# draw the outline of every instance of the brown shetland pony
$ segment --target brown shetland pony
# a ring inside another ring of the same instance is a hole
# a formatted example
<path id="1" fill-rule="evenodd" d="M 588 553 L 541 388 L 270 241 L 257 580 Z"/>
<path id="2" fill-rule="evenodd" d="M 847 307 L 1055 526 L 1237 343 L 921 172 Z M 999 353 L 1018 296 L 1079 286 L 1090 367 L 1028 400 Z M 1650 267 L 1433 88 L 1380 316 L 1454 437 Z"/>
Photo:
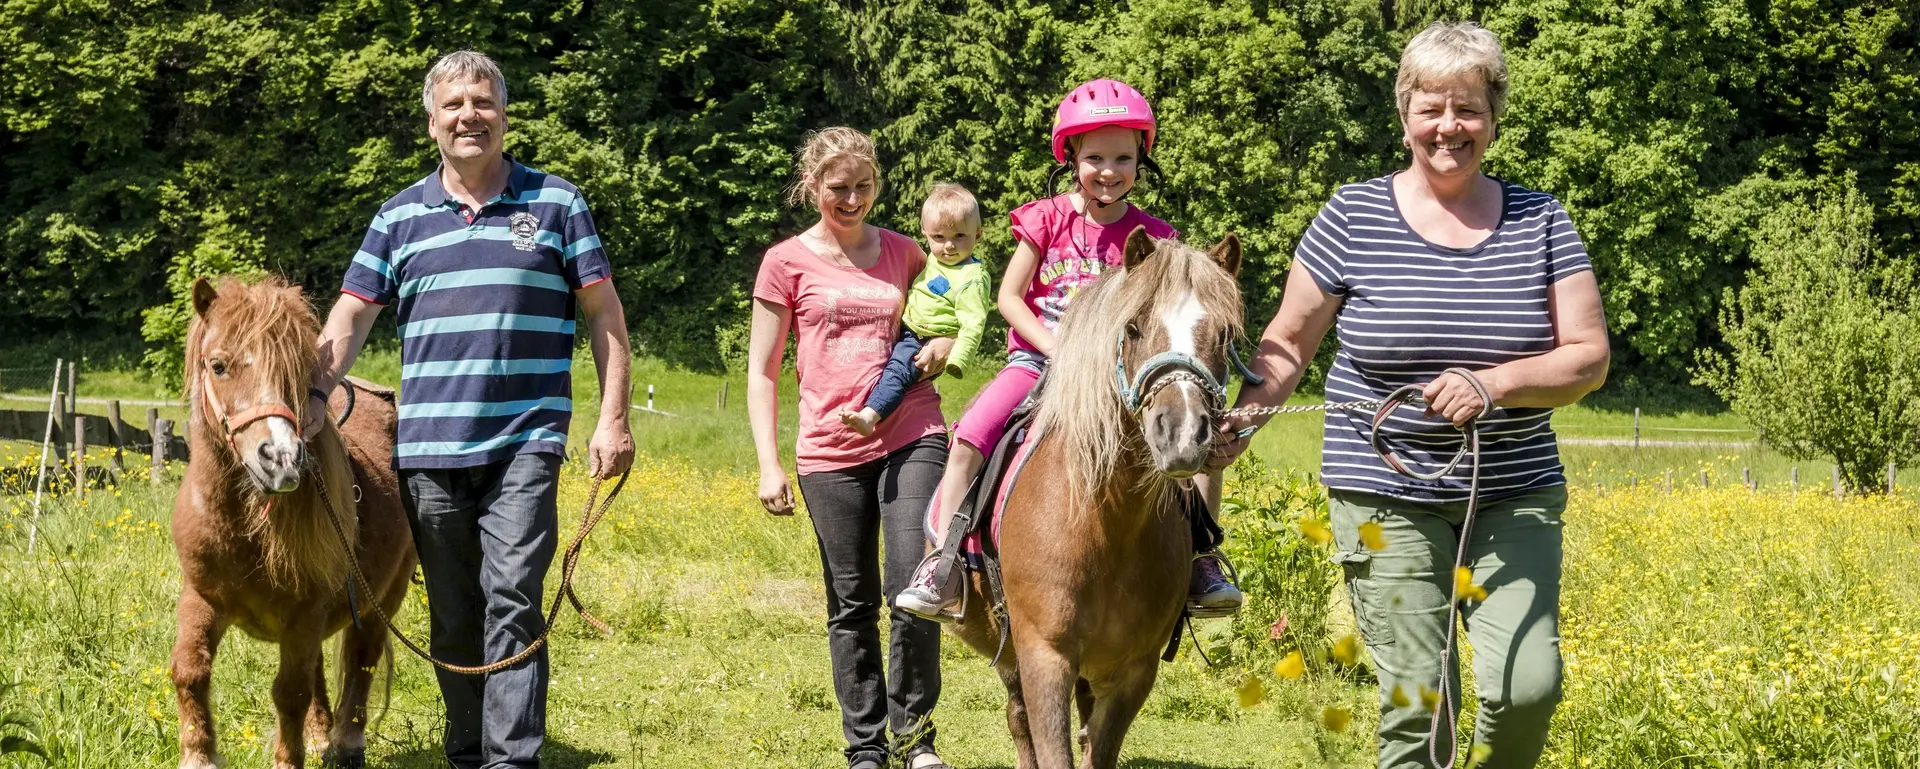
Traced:
<path id="1" fill-rule="evenodd" d="M 171 661 L 180 719 L 181 769 L 209 769 L 219 763 L 208 698 L 213 664 L 222 635 L 231 626 L 280 647 L 280 667 L 271 689 L 277 724 L 273 762 L 275 769 L 302 767 L 308 748 L 321 752 L 328 764 L 363 766 L 368 698 L 374 671 L 387 650 L 384 627 L 369 606 L 375 600 L 391 615 L 401 607 L 416 558 L 391 464 L 397 410 L 381 397 L 358 397 L 347 425 L 337 430 L 331 421 L 303 443 L 297 431 L 315 361 L 316 318 L 299 289 L 272 277 L 253 286 L 227 278 L 217 291 L 203 279 L 193 286 L 193 318 L 186 352 L 187 392 L 192 414 L 191 459 L 172 514 L 172 536 L 182 568 L 182 592 L 177 608 L 178 634 Z M 313 487 L 324 482 L 369 581 L 381 595 L 356 595 L 359 623 L 350 612 L 348 559 Z M 340 719 L 329 706 L 323 672 L 322 641 L 344 629 L 338 656 Z M 336 392 L 334 413 L 345 407 L 345 398 Z"/>
<path id="2" fill-rule="evenodd" d="M 1123 739 L 1154 684 L 1161 655 L 1178 621 L 1188 592 L 1191 546 L 1189 524 L 1177 503 L 1178 482 L 1199 473 L 1210 450 L 1215 401 L 1194 372 L 1175 367 L 1151 368 L 1137 391 L 1144 395 L 1136 410 L 1128 407 L 1116 374 L 1116 361 L 1130 381 L 1158 356 L 1174 352 L 1203 367 L 1214 383 L 1227 381 L 1230 341 L 1241 333 L 1242 307 L 1236 279 L 1241 260 L 1240 242 L 1231 235 L 1205 253 L 1171 240 L 1154 240 L 1137 228 L 1124 243 L 1124 267 L 1080 292 L 1063 321 L 1058 338 L 1074 340 L 1057 350 L 1034 425 L 1038 440 L 1007 496 L 999 541 L 1010 641 L 997 669 L 1009 695 L 1008 718 L 1020 769 L 1067 769 L 1073 765 L 1071 706 L 1079 704 L 1086 768 L 1115 768 Z M 956 630 L 976 651 L 992 656 L 1001 631 L 990 614 L 982 577 L 969 579 L 966 615 Z"/>

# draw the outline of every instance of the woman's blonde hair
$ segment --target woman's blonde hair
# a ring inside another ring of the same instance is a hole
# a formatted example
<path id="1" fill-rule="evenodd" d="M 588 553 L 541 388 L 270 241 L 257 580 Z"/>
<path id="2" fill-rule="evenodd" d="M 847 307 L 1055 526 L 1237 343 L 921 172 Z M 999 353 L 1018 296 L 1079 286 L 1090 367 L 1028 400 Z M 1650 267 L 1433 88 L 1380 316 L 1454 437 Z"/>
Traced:
<path id="1" fill-rule="evenodd" d="M 947 224 L 970 226 L 977 231 L 982 224 L 977 200 L 964 186 L 951 183 L 936 183 L 930 190 L 921 212 L 921 224 L 923 228 Z"/>
<path id="2" fill-rule="evenodd" d="M 790 206 L 817 205 L 814 187 L 823 171 L 831 164 L 843 160 L 852 160 L 866 163 L 871 168 L 874 178 L 874 194 L 878 194 L 882 186 L 881 170 L 872 140 L 862 132 L 848 127 L 832 127 L 809 132 L 802 145 L 796 152 L 797 178 L 788 190 L 787 200 Z"/>
<path id="3" fill-rule="evenodd" d="M 1497 121 L 1507 104 L 1508 72 L 1500 42 L 1493 33 L 1472 22 L 1434 22 L 1412 39 L 1405 48 L 1399 66 L 1395 89 L 1398 113 L 1404 118 L 1410 105 L 1413 92 L 1428 86 L 1466 76 L 1477 76 L 1483 81 L 1493 118 Z"/>

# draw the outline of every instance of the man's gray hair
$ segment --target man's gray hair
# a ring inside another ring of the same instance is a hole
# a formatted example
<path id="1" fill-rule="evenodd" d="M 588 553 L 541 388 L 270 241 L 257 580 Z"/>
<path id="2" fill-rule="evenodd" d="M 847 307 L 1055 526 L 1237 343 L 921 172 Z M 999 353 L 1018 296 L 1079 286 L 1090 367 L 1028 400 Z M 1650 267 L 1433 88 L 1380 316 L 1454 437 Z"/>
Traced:
<path id="1" fill-rule="evenodd" d="M 498 65 L 485 54 L 469 50 L 460 50 L 446 55 L 437 60 L 426 74 L 422 93 L 423 107 L 430 116 L 434 111 L 433 91 L 436 84 L 449 81 L 464 82 L 479 80 L 488 81 L 492 85 L 498 108 L 504 111 L 508 101 L 506 85 Z"/>

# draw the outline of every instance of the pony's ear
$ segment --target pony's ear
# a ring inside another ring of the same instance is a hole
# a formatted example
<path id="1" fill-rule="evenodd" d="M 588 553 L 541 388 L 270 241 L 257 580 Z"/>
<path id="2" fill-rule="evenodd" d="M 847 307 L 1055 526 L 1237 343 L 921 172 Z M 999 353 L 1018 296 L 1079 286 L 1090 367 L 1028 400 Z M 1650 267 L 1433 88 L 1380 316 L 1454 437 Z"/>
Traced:
<path id="1" fill-rule="evenodd" d="M 1208 249 L 1208 255 L 1230 275 L 1237 277 L 1242 264 L 1242 250 L 1240 240 L 1235 233 L 1229 232 L 1220 242 Z"/>
<path id="2" fill-rule="evenodd" d="M 1151 257 L 1156 250 L 1152 237 L 1148 234 L 1144 225 L 1139 225 L 1129 234 L 1124 243 L 1123 250 L 1124 267 L 1130 270 Z"/>
<path id="3" fill-rule="evenodd" d="M 192 299 L 195 316 L 204 316 L 208 308 L 217 296 L 217 292 L 205 277 L 200 277 L 195 280 L 192 291 Z"/>

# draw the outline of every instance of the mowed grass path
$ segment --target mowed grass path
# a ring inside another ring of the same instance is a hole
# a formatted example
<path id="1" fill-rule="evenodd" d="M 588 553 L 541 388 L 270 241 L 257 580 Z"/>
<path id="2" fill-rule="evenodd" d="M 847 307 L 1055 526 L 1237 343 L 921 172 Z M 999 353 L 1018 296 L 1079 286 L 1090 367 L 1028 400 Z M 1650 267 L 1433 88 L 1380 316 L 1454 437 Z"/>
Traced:
<path id="1" fill-rule="evenodd" d="M 1552 766 L 1920 766 L 1913 677 L 1920 664 L 1920 514 L 1904 501 L 1848 501 L 1728 489 L 1667 495 L 1649 486 L 1593 493 L 1577 447 L 1567 448 L 1577 491 L 1568 518 L 1567 644 L 1571 683 L 1547 763 Z M 844 766 L 823 634 L 818 562 L 805 517 L 773 519 L 758 511 L 740 379 L 734 378 L 727 410 L 715 408 L 721 380 L 640 363 L 634 381 L 656 384 L 656 406 L 680 417 L 633 416 L 643 457 L 618 508 L 590 545 L 581 581 L 587 602 L 617 627 L 615 638 L 599 638 L 574 617 L 560 616 L 550 708 L 551 766 Z M 173 487 L 139 482 L 48 508 L 40 553 L 24 555 L 25 498 L 0 498 L 0 644 L 9 650 L 0 679 L 23 684 L 0 703 L 31 718 L 58 766 L 151 767 L 177 762 L 173 693 L 165 675 L 179 575 L 165 531 Z M 1301 680 L 1279 681 L 1267 666 L 1279 648 L 1209 671 L 1188 652 L 1166 669 L 1127 750 L 1131 767 L 1360 767 L 1370 765 L 1373 691 L 1362 677 L 1314 671 Z M 938 716 L 943 753 L 959 767 L 1010 766 L 1000 687 L 981 658 L 953 643 L 945 649 L 946 690 Z M 274 649 L 236 633 L 225 643 L 216 673 L 217 720 L 231 766 L 265 766 Z M 375 766 L 438 767 L 439 703 L 432 675 L 423 662 L 398 658 L 393 702 L 371 745 Z M 1318 420 L 1293 417 L 1262 434 L 1256 450 L 1283 465 L 1313 470 Z M 576 378 L 576 444 L 586 438 L 596 391 L 586 365 Z M 586 490 L 578 463 L 570 463 L 560 507 L 567 538 Z M 1681 473 L 1702 464 L 1728 465 L 1727 452 L 1660 450 Z M 427 613 L 417 591 L 401 621 L 416 638 L 425 638 Z M 1251 676 L 1264 681 L 1265 702 L 1243 710 L 1234 693 Z M 1319 725 L 1325 707 L 1349 708 L 1355 720 L 1339 735 Z M 357 372 L 391 382 L 397 363 L 376 353 Z M 948 412 L 954 415 L 977 383 L 945 384 Z M 784 441 L 791 442 L 791 383 L 787 384 Z"/>

